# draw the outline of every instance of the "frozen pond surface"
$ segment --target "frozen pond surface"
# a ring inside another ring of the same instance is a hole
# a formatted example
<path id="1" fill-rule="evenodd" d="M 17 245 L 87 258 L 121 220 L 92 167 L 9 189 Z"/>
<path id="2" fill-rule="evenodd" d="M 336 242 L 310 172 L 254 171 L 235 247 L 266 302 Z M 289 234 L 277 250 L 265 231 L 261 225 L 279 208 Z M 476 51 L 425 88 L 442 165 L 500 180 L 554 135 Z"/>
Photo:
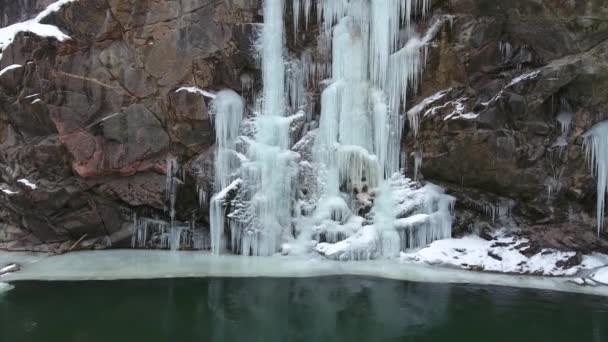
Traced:
<path id="1" fill-rule="evenodd" d="M 100 280 L 211 277 L 263 277 L 294 278 L 336 275 L 347 275 L 377 277 L 418 282 L 445 283 L 469 283 L 574 292 L 608 296 L 608 286 L 582 286 L 572 283 L 569 278 L 536 277 L 475 272 L 424 265 L 399 261 L 395 259 L 370 261 L 341 262 L 309 257 L 246 257 L 225 255 L 216 256 L 201 252 L 152 251 L 136 250 L 108 250 L 77 252 L 51 257 L 41 254 L 14 253 L 0 252 L 0 264 L 17 263 L 22 267 L 21 271 L 0 276 L 0 282 L 9 282 L 25 280 Z"/>

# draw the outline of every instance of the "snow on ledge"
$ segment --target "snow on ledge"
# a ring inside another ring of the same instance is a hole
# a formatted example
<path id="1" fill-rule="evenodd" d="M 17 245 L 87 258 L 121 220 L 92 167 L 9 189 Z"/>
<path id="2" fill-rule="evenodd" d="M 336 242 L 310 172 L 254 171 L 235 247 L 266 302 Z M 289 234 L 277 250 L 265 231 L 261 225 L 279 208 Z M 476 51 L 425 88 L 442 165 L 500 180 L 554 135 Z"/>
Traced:
<path id="1" fill-rule="evenodd" d="M 205 90 L 197 87 L 190 86 L 188 87 L 182 87 L 176 90 L 175 93 L 183 91 L 186 91 L 192 93 L 199 94 L 212 99 L 216 98 L 217 94 Z"/>
<path id="2" fill-rule="evenodd" d="M 48 6 L 34 18 L 23 22 L 13 24 L 6 27 L 0 28 L 0 52 L 3 52 L 6 47 L 12 43 L 16 36 L 18 34 L 22 32 L 30 32 L 42 37 L 51 37 L 56 39 L 59 41 L 64 41 L 70 39 L 70 37 L 62 32 L 59 28 L 53 25 L 43 24 L 40 23 L 44 18 L 60 9 L 67 4 L 79 0 L 60 0 L 53 3 Z M 0 61 L 2 58 L 2 54 L 0 53 Z"/>
<path id="3" fill-rule="evenodd" d="M 598 267 L 599 262 L 591 257 L 586 257 L 581 265 L 570 267 L 562 265 L 567 265 L 568 260 L 576 256 L 576 252 L 563 252 L 549 249 L 545 249 L 530 258 L 520 252 L 527 249 L 528 240 L 511 237 L 500 237 L 494 240 L 488 241 L 476 236 L 468 236 L 458 239 L 448 239 L 436 241 L 425 248 L 413 253 L 401 253 L 401 260 L 436 265 L 450 266 L 463 269 L 492 272 L 518 274 L 531 274 L 549 276 L 573 276 L 583 269 Z"/>
<path id="4" fill-rule="evenodd" d="M 11 195 L 17 194 L 20 192 L 16 191 L 13 191 L 9 189 L 0 188 L 1 191 L 6 194 Z"/>
<path id="5" fill-rule="evenodd" d="M 18 64 L 15 64 L 8 66 L 1 70 L 0 71 L 0 76 L 4 75 L 7 72 L 14 69 L 20 68 L 24 67 L 22 65 Z"/>
<path id="6" fill-rule="evenodd" d="M 26 179 L 19 179 L 17 182 L 22 184 L 28 187 L 33 190 L 35 190 L 37 187 L 37 185 L 33 183 Z"/>

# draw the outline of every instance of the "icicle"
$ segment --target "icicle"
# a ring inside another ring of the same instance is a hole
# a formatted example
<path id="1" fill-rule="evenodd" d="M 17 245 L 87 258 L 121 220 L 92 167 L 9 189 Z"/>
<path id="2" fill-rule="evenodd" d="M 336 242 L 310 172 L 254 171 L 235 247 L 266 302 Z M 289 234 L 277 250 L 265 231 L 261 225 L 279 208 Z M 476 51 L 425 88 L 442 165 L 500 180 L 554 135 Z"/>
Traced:
<path id="1" fill-rule="evenodd" d="M 317 8 L 318 22 L 323 22 L 325 31 L 329 31 L 334 23 L 341 18 L 346 14 L 346 10 L 348 6 L 348 0 L 319 0 L 317 3 Z"/>
<path id="2" fill-rule="evenodd" d="M 422 168 L 423 156 L 421 152 L 418 151 L 413 154 L 415 154 L 414 159 L 415 163 L 414 168 L 414 180 L 417 181 L 419 180 L 419 176 L 421 168 Z"/>
<path id="3" fill-rule="evenodd" d="M 237 138 L 244 111 L 244 101 L 236 92 L 226 89 L 217 93 L 215 98 L 211 101 L 210 108 L 212 116 L 213 114 L 216 133 L 216 142 L 220 147 L 227 148 L 231 147 L 231 145 Z"/>
<path id="4" fill-rule="evenodd" d="M 312 0 L 304 0 L 304 4 L 303 11 L 304 9 L 305 26 L 307 30 L 308 28 L 310 18 L 310 14 L 312 9 Z"/>
<path id="5" fill-rule="evenodd" d="M 388 86 L 389 102 L 390 106 L 393 110 L 398 111 L 402 102 L 407 103 L 407 93 L 410 88 L 414 89 L 418 89 L 419 78 L 423 65 L 423 52 L 424 44 L 418 37 L 412 37 L 404 47 L 389 57 L 389 73 Z"/>
<path id="6" fill-rule="evenodd" d="M 401 120 L 399 116 L 391 112 L 386 100 L 386 97 L 383 92 L 377 89 L 373 89 L 371 97 L 372 103 L 372 115 L 374 130 L 374 150 L 378 158 L 383 172 L 383 176 L 387 176 L 391 175 L 399 170 L 401 134 L 402 127 Z"/>
<path id="7" fill-rule="evenodd" d="M 264 23 L 262 37 L 262 52 L 263 94 L 264 101 L 263 106 L 263 113 L 267 116 L 285 116 L 284 86 L 285 78 L 285 70 L 283 56 L 283 38 L 284 34 L 283 19 L 283 0 L 264 0 Z"/>
<path id="8" fill-rule="evenodd" d="M 177 250 L 188 247 L 192 248 L 203 249 L 195 246 L 193 238 L 195 228 L 193 224 L 189 225 L 177 225 L 173 222 L 167 222 L 162 220 L 149 218 L 138 218 L 134 215 L 134 229 L 132 239 L 132 248 L 143 248 L 150 247 L 150 243 L 158 243 L 158 247 L 165 249 Z"/>
<path id="9" fill-rule="evenodd" d="M 211 200 L 211 204 L 209 210 L 210 228 L 211 250 L 213 254 L 219 255 L 223 250 L 223 233 L 225 224 L 224 197 L 217 198 L 215 195 Z"/>
<path id="10" fill-rule="evenodd" d="M 512 57 L 513 53 L 513 49 L 511 44 L 508 42 L 499 41 L 499 50 L 501 54 L 501 62 L 504 64 L 508 62 Z"/>
<path id="11" fill-rule="evenodd" d="M 584 134 L 584 148 L 587 159 L 591 164 L 592 168 L 592 173 L 597 179 L 597 202 L 596 209 L 597 229 L 598 237 L 603 227 L 605 204 L 605 197 L 608 190 L 608 121 L 602 121 L 591 128 L 588 132 Z"/>
<path id="12" fill-rule="evenodd" d="M 370 63 L 371 81 L 375 86 L 380 87 L 385 85 L 388 73 L 389 57 L 394 51 L 397 45 L 400 30 L 399 27 L 401 16 L 401 9 L 403 2 L 398 0 L 371 0 L 371 16 L 370 25 L 371 29 L 370 36 Z"/>
<path id="13" fill-rule="evenodd" d="M 228 186 L 233 179 L 232 174 L 235 169 L 240 165 L 240 161 L 234 157 L 231 151 L 235 148 L 235 143 L 237 139 L 244 111 L 244 101 L 238 94 L 231 90 L 221 90 L 212 101 L 210 105 L 211 113 L 214 118 L 217 149 L 215 163 L 215 174 L 216 190 L 220 190 Z"/>
<path id="14" fill-rule="evenodd" d="M 175 205 L 177 193 L 177 188 L 179 180 L 177 179 L 177 175 L 179 170 L 178 161 L 173 157 L 169 157 L 166 161 L 166 169 L 165 192 L 165 196 L 166 200 L 169 204 L 169 213 L 171 220 L 171 224 L 172 226 L 175 219 Z"/>
<path id="15" fill-rule="evenodd" d="M 307 84 L 309 75 L 307 74 L 308 70 L 305 70 L 305 68 L 300 60 L 292 60 L 289 64 L 289 68 L 287 72 L 286 82 L 287 88 L 287 92 L 289 96 L 289 102 L 291 110 L 295 112 L 306 108 L 307 102 L 306 84 Z"/>
<path id="16" fill-rule="evenodd" d="M 244 73 L 240 76 L 241 86 L 241 91 L 244 97 L 247 101 L 248 102 L 252 100 L 253 100 L 254 94 L 254 81 L 253 76 L 249 73 Z"/>
<path id="17" fill-rule="evenodd" d="M 394 206 L 392 194 L 388 181 L 383 181 L 378 191 L 379 191 L 374 208 L 374 225 L 379 232 L 380 236 L 382 257 L 398 257 L 400 250 L 400 238 L 395 226 L 395 219 Z"/>
<path id="18" fill-rule="evenodd" d="M 223 235 L 225 227 L 225 208 L 226 198 L 231 191 L 236 191 L 242 184 L 242 179 L 236 179 L 228 186 L 212 197 L 211 201 L 209 218 L 210 220 L 210 227 L 211 249 L 213 254 L 220 254 L 224 248 L 224 240 Z"/>
<path id="19" fill-rule="evenodd" d="M 574 116 L 572 109 L 566 99 L 561 99 L 560 112 L 557 114 L 556 119 L 560 125 L 562 134 L 564 137 L 568 135 Z"/>
<path id="20" fill-rule="evenodd" d="M 300 24 L 299 22 L 302 9 L 301 6 L 301 0 L 292 0 L 292 4 L 293 22 L 294 28 L 293 26 L 294 32 L 294 38 L 297 42 L 297 35 L 299 30 Z"/>
<path id="21" fill-rule="evenodd" d="M 367 184 L 371 188 L 377 187 L 381 178 L 380 167 L 376 155 L 370 155 L 368 151 L 358 146 L 346 145 L 341 145 L 337 147 L 337 160 L 340 179 L 340 184 L 345 184 L 348 190 L 354 187 L 360 188 Z"/>

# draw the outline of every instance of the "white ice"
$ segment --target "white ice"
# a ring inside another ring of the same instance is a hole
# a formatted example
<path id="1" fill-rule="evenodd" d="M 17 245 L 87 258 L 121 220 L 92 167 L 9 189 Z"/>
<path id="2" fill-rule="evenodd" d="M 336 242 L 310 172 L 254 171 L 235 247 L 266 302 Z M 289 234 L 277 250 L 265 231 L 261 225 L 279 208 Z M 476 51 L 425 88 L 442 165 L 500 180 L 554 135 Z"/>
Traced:
<path id="1" fill-rule="evenodd" d="M 402 253 L 402 260 L 409 260 L 434 265 L 452 266 L 457 268 L 470 269 L 480 269 L 491 272 L 527 274 L 541 274 L 547 276 L 573 276 L 582 269 L 596 266 L 595 262 L 591 261 L 586 264 L 569 268 L 564 268 L 557 266 L 558 262 L 565 261 L 574 256 L 576 252 L 563 252 L 555 250 L 546 249 L 529 258 L 519 252 L 526 249 L 525 245 L 528 241 L 524 239 L 518 239 L 511 237 L 504 237 L 489 241 L 483 239 L 477 236 L 467 236 L 459 239 L 448 239 L 436 241 L 425 248 L 413 253 Z"/>

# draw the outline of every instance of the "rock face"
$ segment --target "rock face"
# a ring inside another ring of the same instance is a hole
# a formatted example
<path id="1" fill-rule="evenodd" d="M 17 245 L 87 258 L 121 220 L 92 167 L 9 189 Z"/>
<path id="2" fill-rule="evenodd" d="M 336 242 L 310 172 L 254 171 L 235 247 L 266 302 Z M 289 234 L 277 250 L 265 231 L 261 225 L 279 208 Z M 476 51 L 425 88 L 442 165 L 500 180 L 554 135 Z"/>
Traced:
<path id="1" fill-rule="evenodd" d="M 183 86 L 195 86 L 212 90 L 227 87 L 240 90 L 240 74 L 254 67 L 250 51 L 258 0 L 190 0 L 168 1 L 79 0 L 65 4 L 60 10 L 46 17 L 41 23 L 54 25 L 72 38 L 63 42 L 29 33 L 20 33 L 2 52 L 0 70 L 15 64 L 24 66 L 4 72 L 0 79 L 0 187 L 6 191 L 0 192 L 0 248 L 38 250 L 66 249 L 83 236 L 85 246 L 107 247 L 129 237 L 123 233 L 132 223 L 134 214 L 166 217 L 165 175 L 167 159 L 174 156 L 182 166 L 210 148 L 215 138 L 204 98 L 199 94 L 176 90 Z M 32 18 L 55 0 L 13 1 L 3 4 L 2 27 Z M 206 220 L 204 210 L 198 212 L 194 194 L 186 192 L 177 202 L 190 210 L 178 210 L 178 219 L 190 220 L 193 214 L 200 220 Z M 185 175 L 181 181 L 194 190 L 194 177 L 206 178 L 206 174 Z M 37 185 L 35 190 L 18 183 L 18 179 L 26 179 Z"/>
<path id="2" fill-rule="evenodd" d="M 65 251 L 71 248 L 104 248 L 129 244 L 134 215 L 167 219 L 171 200 L 167 190 L 167 160 L 174 158 L 182 168 L 177 180 L 176 220 L 208 227 L 207 201 L 212 187 L 214 134 L 204 96 L 178 88 L 192 86 L 213 90 L 229 88 L 249 94 L 249 84 L 242 84 L 242 75 L 260 80 L 251 48 L 259 18 L 260 0 L 80 0 L 68 3 L 41 21 L 56 26 L 72 39 L 61 41 L 21 32 L 2 52 L 0 70 L 15 64 L 23 66 L 0 74 L 0 189 L 0 226 L 0 249 Z M 433 15 L 450 15 L 431 46 L 423 79 L 410 108 L 436 93 L 436 100 L 419 107 L 420 128 L 404 135 L 403 146 L 409 154 L 423 156 L 421 173 L 425 179 L 446 187 L 457 199 L 455 232 L 479 231 L 482 236 L 503 225 L 517 226 L 534 247 L 608 252 L 607 233 L 597 237 L 595 218 L 595 181 L 582 149 L 583 134 L 596 123 L 608 118 L 608 7 L 604 1 L 519 0 L 515 1 L 475 0 L 433 0 Z M 30 19 L 56 0 L 18 1 L 3 3 L 0 27 Z M 300 49 L 311 42 L 287 42 L 292 49 Z M 19 179 L 26 179 L 37 187 L 33 189 Z"/>
<path id="3" fill-rule="evenodd" d="M 404 141 L 407 151 L 415 151 L 423 155 L 422 173 L 427 180 L 439 182 L 458 197 L 456 232 L 482 228 L 486 225 L 514 224 L 538 247 L 550 247 L 588 252 L 594 250 L 608 251 L 607 234 L 603 232 L 597 237 L 595 215 L 596 184 L 582 147 L 584 133 L 595 124 L 608 118 L 608 7 L 601 1 L 523 1 L 453 0 L 439 3 L 436 12 L 441 11 L 454 15 L 452 25 L 445 24 L 431 50 L 426 73 L 417 97 L 419 101 L 441 91 L 438 100 L 425 106 L 418 115 L 421 122 L 416 138 L 411 130 Z"/>

